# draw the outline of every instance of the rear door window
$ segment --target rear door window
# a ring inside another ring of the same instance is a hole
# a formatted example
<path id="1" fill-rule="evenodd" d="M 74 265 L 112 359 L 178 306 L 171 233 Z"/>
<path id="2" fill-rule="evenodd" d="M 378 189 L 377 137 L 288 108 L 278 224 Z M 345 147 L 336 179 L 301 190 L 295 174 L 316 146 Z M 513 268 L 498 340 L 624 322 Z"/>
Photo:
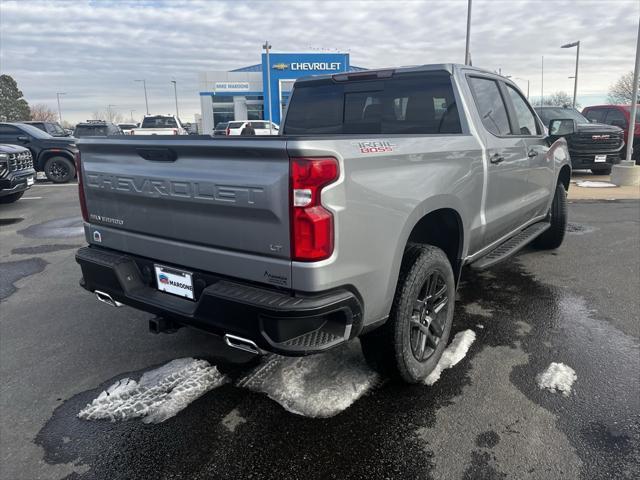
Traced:
<path id="1" fill-rule="evenodd" d="M 307 134 L 438 134 L 462 132 L 457 106 L 449 74 L 442 72 L 419 72 L 421 73 L 401 74 L 383 79 L 335 81 L 330 79 L 316 82 L 303 83 L 295 87 L 289 104 L 283 133 L 296 135 Z"/>
<path id="2" fill-rule="evenodd" d="M 503 99 L 496 81 L 488 78 L 474 77 L 469 77 L 469 83 L 473 92 L 476 105 L 483 124 L 488 131 L 497 136 L 505 136 L 511 134 L 510 126 L 506 108 Z"/>
<path id="3" fill-rule="evenodd" d="M 533 136 L 539 134 L 538 125 L 534 115 L 530 107 L 518 91 L 509 85 L 506 85 L 506 88 L 516 113 L 516 119 L 519 130 L 519 135 Z"/>

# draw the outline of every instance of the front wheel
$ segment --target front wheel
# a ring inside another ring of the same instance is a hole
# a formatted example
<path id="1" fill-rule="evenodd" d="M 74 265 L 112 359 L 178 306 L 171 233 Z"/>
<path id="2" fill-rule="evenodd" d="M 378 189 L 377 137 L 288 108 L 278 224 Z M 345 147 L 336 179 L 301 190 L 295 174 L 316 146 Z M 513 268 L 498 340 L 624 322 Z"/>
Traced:
<path id="1" fill-rule="evenodd" d="M 562 184 L 558 183 L 556 187 L 555 193 L 551 208 L 549 213 L 551 226 L 533 241 L 533 246 L 540 249 L 553 249 L 557 248 L 562 244 L 565 234 L 568 222 L 567 201 L 567 192 Z"/>
<path id="2" fill-rule="evenodd" d="M 23 195 L 25 191 L 21 191 L 16 193 L 0 197 L 0 204 L 7 204 L 15 202 L 20 199 Z"/>
<path id="3" fill-rule="evenodd" d="M 423 382 L 437 364 L 447 343 L 453 319 L 455 295 L 455 284 L 453 271 L 450 262 L 442 250 L 434 246 L 413 244 L 408 247 L 405 253 L 390 315 L 385 325 L 361 337 L 361 342 L 363 353 L 369 364 L 377 370 L 394 377 L 398 377 L 409 383 Z"/>
<path id="4" fill-rule="evenodd" d="M 49 180 L 55 183 L 67 183 L 75 177 L 76 170 L 74 164 L 67 158 L 59 156 L 55 156 L 48 159 L 45 164 L 44 169 L 45 174 Z"/>

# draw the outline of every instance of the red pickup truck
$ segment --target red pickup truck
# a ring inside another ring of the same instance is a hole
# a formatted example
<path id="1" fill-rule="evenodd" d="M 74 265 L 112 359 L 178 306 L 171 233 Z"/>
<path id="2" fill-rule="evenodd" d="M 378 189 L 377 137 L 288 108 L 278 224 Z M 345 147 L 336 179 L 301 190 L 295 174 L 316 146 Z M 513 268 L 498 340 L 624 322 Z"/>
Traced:
<path id="1" fill-rule="evenodd" d="M 624 130 L 624 138 L 626 143 L 628 138 L 631 109 L 631 105 L 598 105 L 583 108 L 582 114 L 591 121 L 608 124 L 620 127 Z M 640 106 L 638 106 L 636 113 L 635 127 L 633 139 L 633 154 L 632 158 L 636 161 L 636 164 L 640 164 Z"/>

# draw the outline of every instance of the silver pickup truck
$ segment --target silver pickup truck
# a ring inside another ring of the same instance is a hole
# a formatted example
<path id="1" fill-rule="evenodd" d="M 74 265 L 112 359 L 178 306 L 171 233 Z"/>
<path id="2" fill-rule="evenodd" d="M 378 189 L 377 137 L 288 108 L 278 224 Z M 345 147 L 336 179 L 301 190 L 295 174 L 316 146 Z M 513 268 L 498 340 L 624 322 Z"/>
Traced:
<path id="1" fill-rule="evenodd" d="M 125 304 L 154 314 L 149 326 L 154 332 L 171 331 L 186 324 L 223 337 L 229 346 L 259 354 L 270 352 L 292 356 L 319 353 L 359 336 L 365 357 L 376 367 L 409 382 L 420 382 L 434 369 L 448 341 L 454 313 L 454 300 L 463 265 L 484 269 L 508 257 L 531 242 L 538 248 L 554 249 L 562 243 L 567 222 L 566 197 L 571 172 L 566 143 L 560 135 L 571 133 L 574 126 L 571 119 L 553 119 L 546 130 L 518 88 L 508 79 L 470 66 L 443 64 L 303 78 L 296 82 L 279 137 L 149 137 L 82 139 L 78 159 L 80 198 L 88 247 L 80 248 L 76 257 L 84 275 L 80 285 L 114 307 Z"/>

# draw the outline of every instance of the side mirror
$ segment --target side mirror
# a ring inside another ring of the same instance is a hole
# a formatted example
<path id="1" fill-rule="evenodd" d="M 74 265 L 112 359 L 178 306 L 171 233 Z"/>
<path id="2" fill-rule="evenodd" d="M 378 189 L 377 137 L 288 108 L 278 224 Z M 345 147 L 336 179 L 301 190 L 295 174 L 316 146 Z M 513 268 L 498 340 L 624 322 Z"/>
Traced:
<path id="1" fill-rule="evenodd" d="M 29 137 L 27 136 L 18 136 L 17 139 L 18 141 L 23 142 L 29 142 Z"/>
<path id="2" fill-rule="evenodd" d="M 570 135 L 575 133 L 577 129 L 575 120 L 571 119 L 552 119 L 549 124 L 549 136 L 561 136 Z"/>

